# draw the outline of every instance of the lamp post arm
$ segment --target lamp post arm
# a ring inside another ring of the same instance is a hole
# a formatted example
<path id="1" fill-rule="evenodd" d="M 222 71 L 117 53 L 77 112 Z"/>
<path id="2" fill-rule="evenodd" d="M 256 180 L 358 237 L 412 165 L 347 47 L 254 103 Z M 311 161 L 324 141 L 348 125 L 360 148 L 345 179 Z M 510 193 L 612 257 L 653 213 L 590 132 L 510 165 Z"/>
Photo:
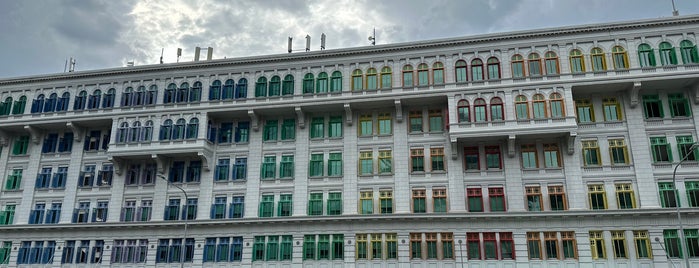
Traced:
<path id="1" fill-rule="evenodd" d="M 188 205 L 187 203 L 189 198 L 185 190 L 181 187 L 175 184 L 171 183 L 168 179 L 161 175 L 158 175 L 158 177 L 166 181 L 168 185 L 169 186 L 173 186 L 180 190 L 184 195 L 185 199 L 184 205 L 185 205 L 184 217 L 183 224 L 184 222 L 183 239 L 181 246 L 180 263 L 180 267 L 183 268 L 184 266 L 187 242 L 188 220 Z"/>
<path id="2" fill-rule="evenodd" d="M 673 170 L 672 176 L 672 180 L 675 199 L 676 204 L 676 216 L 678 223 L 679 230 L 678 231 L 678 236 L 680 240 L 680 245 L 682 250 L 685 250 L 685 254 L 681 257 L 684 259 L 686 267 L 689 268 L 690 264 L 688 254 L 688 249 L 685 237 L 683 224 L 682 223 L 680 207 L 680 200 L 679 193 L 676 180 L 676 174 L 677 170 L 681 164 L 687 160 L 688 158 L 699 145 L 699 143 L 693 143 L 687 151 L 683 158 L 676 164 Z"/>

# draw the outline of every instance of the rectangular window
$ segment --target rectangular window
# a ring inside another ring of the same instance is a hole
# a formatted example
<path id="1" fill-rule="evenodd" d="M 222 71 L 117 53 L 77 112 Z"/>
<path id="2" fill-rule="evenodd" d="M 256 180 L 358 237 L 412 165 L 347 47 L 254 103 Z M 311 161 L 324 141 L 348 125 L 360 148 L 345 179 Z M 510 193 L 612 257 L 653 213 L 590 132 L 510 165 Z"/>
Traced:
<path id="1" fill-rule="evenodd" d="M 480 188 L 469 188 L 467 189 L 468 211 L 471 212 L 484 212 L 483 208 L 482 189 Z"/>
<path id="2" fill-rule="evenodd" d="M 328 194 L 327 211 L 327 215 L 341 215 L 342 213 L 342 193 L 340 192 L 332 192 Z"/>
<path id="3" fill-rule="evenodd" d="M 590 232 L 589 233 L 591 250 L 592 258 L 593 260 L 602 259 L 606 259 L 606 249 L 602 231 L 592 231 Z"/>
<path id="4" fill-rule="evenodd" d="M 662 162 L 672 162 L 672 158 L 671 147 L 667 141 L 666 137 L 650 137 L 651 148 L 653 157 L 653 163 Z"/>
<path id="5" fill-rule="evenodd" d="M 489 195 L 490 211 L 493 212 L 502 211 L 506 211 L 506 207 L 504 195 L 504 189 L 501 187 L 496 187 L 494 188 L 488 188 Z"/>
<path id="6" fill-rule="evenodd" d="M 225 218 L 226 208 L 227 203 L 226 205 L 227 198 L 224 196 L 220 197 L 215 197 L 214 204 L 212 204 L 210 219 L 221 219 Z"/>
<path id="7" fill-rule="evenodd" d="M 624 139 L 608 139 L 609 144 L 609 148 L 610 158 L 613 165 L 627 165 L 629 162 L 628 152 L 626 144 Z"/>
<path id="8" fill-rule="evenodd" d="M 469 260 L 480 260 L 481 258 L 481 248 L 480 233 L 467 233 L 467 256 Z"/>
<path id="9" fill-rule="evenodd" d="M 392 133 L 392 121 L 391 114 L 389 113 L 383 113 L 378 115 L 378 135 L 391 135 Z"/>
<path id="10" fill-rule="evenodd" d="M 425 171 L 424 166 L 424 149 L 412 149 L 410 150 L 411 154 L 411 172 L 423 172 Z"/>
<path id="11" fill-rule="evenodd" d="M 644 114 L 646 119 L 657 118 L 662 118 L 664 117 L 662 105 L 658 95 L 642 95 L 643 102 Z"/>
<path id="12" fill-rule="evenodd" d="M 659 182 L 658 185 L 659 192 L 661 204 L 662 208 L 677 207 L 679 202 L 677 194 L 678 194 L 677 190 L 672 182 Z"/>
<path id="13" fill-rule="evenodd" d="M 560 163 L 560 159 L 558 145 L 556 144 L 545 144 L 543 145 L 544 149 L 545 167 L 548 168 L 557 168 L 561 166 Z"/>
<path id="14" fill-rule="evenodd" d="M 432 193 L 433 203 L 433 211 L 436 213 L 442 213 L 447 212 L 447 196 L 446 189 L 433 189 L 433 195 Z"/>
<path id="15" fill-rule="evenodd" d="M 7 204 L 9 205 L 5 205 L 4 211 L 0 211 L 0 225 L 8 225 L 13 224 L 13 222 L 15 211 L 16 205 L 12 204 Z"/>
<path id="16" fill-rule="evenodd" d="M 244 214 L 244 204 L 245 206 L 244 200 L 245 200 L 244 196 L 233 196 L 232 199 L 232 203 L 230 204 L 230 208 L 229 217 L 232 218 L 243 218 Z M 273 197 L 272 200 L 273 202 Z"/>
<path id="17" fill-rule="evenodd" d="M 688 202 L 690 207 L 699 207 L 699 181 L 686 181 L 685 184 Z M 1 220 L 0 224 L 2 224 Z"/>
<path id="18" fill-rule="evenodd" d="M 373 214 L 373 192 L 369 191 L 363 191 L 361 192 L 360 193 L 360 213 L 363 214 Z"/>
<path id="19" fill-rule="evenodd" d="M 247 158 L 236 158 L 235 161 L 233 168 L 232 177 L 233 180 L 242 180 L 246 179 L 247 175 Z"/>
<path id="20" fill-rule="evenodd" d="M 444 131 L 443 114 L 441 110 L 429 110 L 429 126 L 430 132 L 440 132 Z"/>
<path id="21" fill-rule="evenodd" d="M 311 193 L 310 196 L 308 204 L 308 215 L 322 215 L 323 213 L 323 193 Z"/>
<path id="22" fill-rule="evenodd" d="M 314 117 L 316 118 L 312 118 L 309 133 L 311 139 L 318 138 L 323 138 L 324 132 L 324 118 L 322 117 Z"/>
<path id="23" fill-rule="evenodd" d="M 289 235 L 284 235 L 283 237 L 282 235 L 282 240 L 280 248 L 280 255 L 279 259 L 282 260 L 291 260 L 292 258 L 293 244 L 293 236 Z M 242 240 L 241 243 L 241 254 L 240 252 L 241 258 L 237 260 L 243 259 L 242 258 Z"/>
<path id="24" fill-rule="evenodd" d="M 496 233 L 490 232 L 485 232 L 487 233 L 483 233 L 483 240 L 484 256 L 486 260 L 498 259 L 498 251 L 496 237 Z"/>
<path id="25" fill-rule="evenodd" d="M 294 140 L 295 138 L 295 119 L 284 119 L 282 124 L 281 135 L 281 140 Z"/>
<path id="26" fill-rule="evenodd" d="M 261 178 L 264 179 L 271 179 L 275 178 L 276 168 L 276 156 L 265 156 L 263 160 L 261 171 Z"/>
<path id="27" fill-rule="evenodd" d="M 389 233 L 384 235 L 386 235 L 386 252 L 387 250 L 386 257 L 388 260 L 393 259 L 393 260 L 397 259 L 397 235 L 394 233 Z"/>
<path id="28" fill-rule="evenodd" d="M 606 98 L 604 99 L 603 100 L 603 106 L 605 118 L 605 121 L 617 121 L 622 120 L 621 106 L 619 102 L 618 102 L 616 98 Z"/>
<path id="29" fill-rule="evenodd" d="M 422 233 L 410 233 L 410 258 L 413 259 L 421 259 L 423 258 L 422 249 Z"/>
<path id="30" fill-rule="evenodd" d="M 626 240 L 625 236 L 624 231 L 611 231 L 612 240 L 614 251 L 614 257 L 618 259 L 620 258 L 625 259 L 629 258 L 628 257 L 627 253 Z"/>
<path id="31" fill-rule="evenodd" d="M 423 124 L 422 111 L 410 111 L 409 114 L 409 132 L 412 133 L 418 133 L 423 132 Z"/>
<path id="32" fill-rule="evenodd" d="M 698 159 L 697 156 L 698 151 L 695 147 L 695 149 L 691 150 L 691 148 L 695 143 L 692 136 L 677 136 L 676 138 L 679 155 L 681 159 L 685 159 L 688 161 L 695 161 Z"/>
<path id="33" fill-rule="evenodd" d="M 687 253 L 689 258 L 694 258 L 699 257 L 699 231 L 696 229 L 686 229 L 688 230 L 684 230 L 687 248 Z"/>
<path id="34" fill-rule="evenodd" d="M 426 211 L 426 195 L 425 190 L 412 190 L 412 205 L 413 213 L 425 213 Z"/>
<path id="35" fill-rule="evenodd" d="M 514 248 L 514 243 L 513 236 L 511 232 L 503 232 L 499 233 L 500 238 L 501 258 L 502 259 L 506 260 L 510 260 L 515 259 Z"/>
<path id="36" fill-rule="evenodd" d="M 591 185 L 588 185 L 588 189 L 589 201 L 590 209 L 596 210 L 600 210 L 607 209 L 606 194 L 603 184 L 595 184 Z"/>
<path id="37" fill-rule="evenodd" d="M 357 234 L 356 237 L 356 249 L 357 253 L 356 258 L 359 259 L 367 259 L 368 257 L 368 246 L 367 235 L 365 234 Z"/>
<path id="38" fill-rule="evenodd" d="M 567 210 L 567 200 L 565 194 L 565 192 L 563 186 L 548 186 L 548 191 L 551 209 L 552 210 L 554 211 Z"/>
<path id="39" fill-rule="evenodd" d="M 311 156 L 309 164 L 309 176 L 312 177 L 319 177 L 323 176 L 323 168 L 324 164 L 323 161 L 323 157 L 324 157 L 322 153 L 313 153 L 315 154 L 311 154 Z"/>
<path id="40" fill-rule="evenodd" d="M 590 100 L 588 99 L 581 99 L 575 101 L 576 106 L 576 110 L 577 120 L 580 123 L 587 123 L 594 122 L 594 112 L 593 107 Z"/>
<path id="41" fill-rule="evenodd" d="M 282 217 L 287 216 L 291 216 L 292 214 L 293 209 L 292 202 L 292 194 L 282 194 L 281 193 L 280 198 L 278 205 L 278 216 Z"/>
<path id="42" fill-rule="evenodd" d="M 663 233 L 666 253 L 669 258 L 682 258 L 683 256 L 680 239 L 678 235 L 678 230 L 664 230 Z"/>
<path id="43" fill-rule="evenodd" d="M 527 241 L 528 255 L 529 259 L 542 259 L 541 252 L 541 244 L 540 233 L 538 232 L 527 232 Z"/>
<path id="44" fill-rule="evenodd" d="M 628 183 L 622 184 L 615 184 L 616 193 L 617 201 L 617 205 L 619 209 L 631 209 L 636 208 L 635 201 L 634 190 L 633 192 L 632 184 Z"/>
<path id="45" fill-rule="evenodd" d="M 636 257 L 639 259 L 647 259 L 652 258 L 652 251 L 649 237 L 647 231 L 633 231 L 634 237 L 634 242 L 636 249 Z"/>
<path id="46" fill-rule="evenodd" d="M 343 172 L 342 157 L 342 153 L 331 153 L 329 154 L 328 163 L 328 176 L 342 176 Z"/>
<path id="47" fill-rule="evenodd" d="M 425 236 L 427 259 L 437 259 L 437 233 L 425 233 Z"/>
<path id="48" fill-rule="evenodd" d="M 529 144 L 527 145 L 522 145 L 521 148 L 521 152 L 522 168 L 527 169 L 531 169 L 538 168 L 537 152 L 536 145 L 534 144 Z"/>
<path id="49" fill-rule="evenodd" d="M 317 259 L 320 260 L 326 260 L 330 259 L 330 235 L 325 234 L 327 235 L 318 235 L 317 252 Z"/>
<path id="50" fill-rule="evenodd" d="M 464 149 L 464 153 L 465 169 L 468 171 L 478 170 L 480 169 L 479 158 L 479 152 L 478 147 L 465 147 Z"/>
<path id="51" fill-rule="evenodd" d="M 219 159 L 216 167 L 214 181 L 224 181 L 228 180 L 229 177 L 230 159 Z"/>
<path id="52" fill-rule="evenodd" d="M 383 258 L 382 243 L 382 234 L 371 234 L 371 258 L 373 259 L 380 260 Z"/>
<path id="53" fill-rule="evenodd" d="M 560 233 L 562 241 L 563 258 L 566 259 L 577 259 L 577 248 L 575 234 L 574 232 L 562 232 Z"/>
<path id="54" fill-rule="evenodd" d="M 260 204 L 259 213 L 259 217 L 271 217 L 273 216 L 274 206 L 274 195 L 262 195 L 262 198 Z"/>
<path id="55" fill-rule="evenodd" d="M 316 236 L 314 235 L 304 235 L 303 250 L 303 259 L 306 260 L 315 260 L 316 246 Z"/>
<path id="56" fill-rule="evenodd" d="M 373 174 L 373 159 L 372 152 L 370 151 L 363 151 L 365 152 L 360 152 L 359 167 L 359 175 L 369 175 Z"/>
<path id="57" fill-rule="evenodd" d="M 541 188 L 538 186 L 529 186 L 525 187 L 525 192 L 527 201 L 527 205 L 528 211 L 542 211 L 542 203 Z"/>
<path id="58" fill-rule="evenodd" d="M 558 259 L 560 258 L 558 241 L 557 234 L 556 232 L 544 232 L 544 244 L 546 256 L 547 259 Z"/>
<path id="59" fill-rule="evenodd" d="M 265 256 L 265 260 L 268 261 L 273 261 L 278 260 L 279 254 L 279 237 L 277 236 L 268 236 L 267 239 Z"/>
<path id="60" fill-rule="evenodd" d="M 380 191 L 380 213 L 383 214 L 389 214 L 393 213 L 393 192 L 391 191 Z"/>
<path id="61" fill-rule="evenodd" d="M 583 156 L 584 166 L 597 166 L 601 165 L 600 152 L 597 140 L 588 140 L 586 141 L 582 141 Z"/>
<path id="62" fill-rule="evenodd" d="M 500 147 L 498 146 L 486 146 L 485 148 L 485 152 L 487 167 L 489 169 L 501 169 L 502 163 Z"/>
<path id="63" fill-rule="evenodd" d="M 275 141 L 277 140 L 278 128 L 278 121 L 276 120 L 267 120 L 264 127 L 263 136 L 263 140 L 266 141 Z"/>
<path id="64" fill-rule="evenodd" d="M 340 116 L 331 116 L 329 119 L 328 133 L 328 137 L 331 138 L 337 138 L 342 137 L 342 117 Z"/>
<path id="65" fill-rule="evenodd" d="M 681 93 L 677 93 L 675 94 L 668 94 L 668 100 L 672 117 L 686 117 L 691 116 L 691 108 L 688 99 Z"/>
<path id="66" fill-rule="evenodd" d="M 255 236 L 254 238 L 254 242 L 252 252 L 252 261 L 260 261 L 264 260 L 265 254 L 265 236 Z"/>
<path id="67" fill-rule="evenodd" d="M 432 172 L 439 171 L 445 171 L 445 167 L 444 148 L 430 148 L 430 150 L 431 168 Z"/>
<path id="68" fill-rule="evenodd" d="M 373 135 L 373 124 L 372 115 L 370 114 L 366 114 L 364 115 L 360 115 L 359 118 L 358 130 L 359 136 L 369 136 Z"/>

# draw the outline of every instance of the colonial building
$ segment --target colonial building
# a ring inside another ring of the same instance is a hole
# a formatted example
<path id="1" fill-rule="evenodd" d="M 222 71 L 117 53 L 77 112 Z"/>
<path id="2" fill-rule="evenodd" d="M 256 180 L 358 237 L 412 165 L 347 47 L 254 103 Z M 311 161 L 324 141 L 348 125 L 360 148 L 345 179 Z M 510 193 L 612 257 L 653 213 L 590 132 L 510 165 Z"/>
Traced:
<path id="1" fill-rule="evenodd" d="M 182 261 L 190 267 L 684 267 L 686 259 L 699 268 L 699 153 L 695 148 L 699 120 L 699 56 L 696 49 L 699 15 L 513 32 L 366 47 L 84 71 L 4 79 L 0 80 L 0 267 L 59 266 L 170 267 Z"/>

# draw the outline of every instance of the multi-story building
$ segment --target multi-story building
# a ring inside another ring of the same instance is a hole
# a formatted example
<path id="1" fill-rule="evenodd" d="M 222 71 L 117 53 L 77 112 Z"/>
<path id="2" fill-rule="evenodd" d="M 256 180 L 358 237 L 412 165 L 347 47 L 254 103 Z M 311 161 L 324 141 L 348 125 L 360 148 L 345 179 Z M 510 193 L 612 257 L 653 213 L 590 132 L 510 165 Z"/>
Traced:
<path id="1" fill-rule="evenodd" d="M 0 266 L 170 266 L 183 260 L 187 266 L 332 267 L 683 267 L 686 259 L 699 268 L 699 154 L 692 146 L 697 140 L 699 105 L 699 56 L 696 49 L 699 15 L 568 27 L 324 51 L 119 68 L 4 79 L 0 80 Z M 677 208 L 684 224 L 684 233 L 678 231 Z"/>

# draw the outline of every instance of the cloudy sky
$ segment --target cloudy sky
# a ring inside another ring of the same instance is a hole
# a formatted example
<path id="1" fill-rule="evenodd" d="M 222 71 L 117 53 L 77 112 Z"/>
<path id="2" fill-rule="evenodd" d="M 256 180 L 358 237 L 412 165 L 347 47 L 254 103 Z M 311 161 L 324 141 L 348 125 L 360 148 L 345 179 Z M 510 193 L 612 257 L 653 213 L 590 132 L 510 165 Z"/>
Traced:
<path id="1" fill-rule="evenodd" d="M 214 47 L 214 58 L 234 57 L 285 53 L 287 49 L 287 36 L 294 36 L 294 49 L 305 48 L 304 36 L 312 35 L 312 49 L 317 50 L 320 45 L 320 33 L 327 34 L 326 49 L 369 45 L 367 38 L 376 27 L 377 44 L 381 44 L 570 25 L 665 17 L 671 16 L 672 7 L 671 0 L 388 0 L 336 0 L 330 1 L 298 0 L 59 0 L 14 1 L 1 0 L 0 6 L 0 78 L 63 72 L 67 58 L 76 57 L 76 71 L 125 66 L 127 61 L 135 61 L 136 65 L 157 64 L 163 47 L 165 63 L 175 62 L 177 48 L 183 48 L 182 61 L 192 61 L 195 47 Z M 681 15 L 699 14 L 699 0 L 674 0 Z"/>

